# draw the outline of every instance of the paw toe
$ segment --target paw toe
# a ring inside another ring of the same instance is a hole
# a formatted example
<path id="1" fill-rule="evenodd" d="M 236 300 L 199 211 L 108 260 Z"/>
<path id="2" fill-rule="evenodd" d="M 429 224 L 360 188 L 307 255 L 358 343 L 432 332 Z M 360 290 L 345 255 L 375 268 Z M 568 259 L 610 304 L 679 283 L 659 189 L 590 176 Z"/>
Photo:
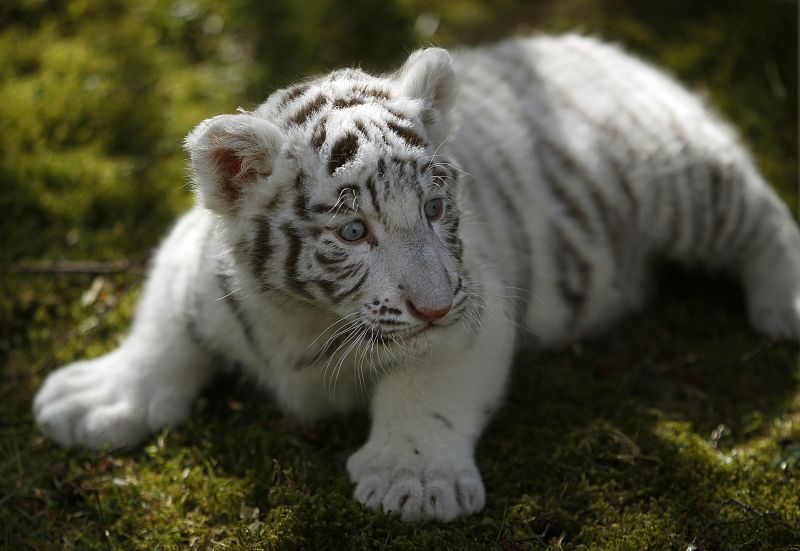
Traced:
<path id="1" fill-rule="evenodd" d="M 425 497 L 423 501 L 423 517 L 431 519 L 435 519 L 442 522 L 448 522 L 456 518 L 459 513 L 458 505 L 452 483 L 444 480 L 435 480 L 426 482 L 425 491 Z"/>
<path id="2" fill-rule="evenodd" d="M 422 519 L 423 488 L 421 483 L 417 478 L 407 476 L 394 482 L 389 489 L 383 501 L 384 511 L 389 514 L 399 514 L 402 520 L 407 521 L 414 521 Z"/>
<path id="3" fill-rule="evenodd" d="M 358 482 L 353 496 L 361 503 L 373 510 L 378 510 L 382 504 L 383 498 L 386 494 L 388 487 L 386 480 L 379 476 L 371 476 Z"/>
<path id="4" fill-rule="evenodd" d="M 458 502 L 460 506 L 468 515 L 479 511 L 485 506 L 485 491 L 482 481 L 477 477 L 473 475 L 468 475 L 463 477 L 459 477 L 456 482 L 456 493 Z"/>

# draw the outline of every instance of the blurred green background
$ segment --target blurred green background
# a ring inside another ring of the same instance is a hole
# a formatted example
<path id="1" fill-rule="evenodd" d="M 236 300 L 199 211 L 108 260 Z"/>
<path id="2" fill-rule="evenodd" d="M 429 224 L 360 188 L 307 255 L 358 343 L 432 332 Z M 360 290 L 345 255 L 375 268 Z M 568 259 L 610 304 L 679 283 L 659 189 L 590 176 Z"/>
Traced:
<path id="1" fill-rule="evenodd" d="M 29 412 L 31 396 L 46 373 L 63 363 L 110 350 L 124 335 L 142 279 L 142 265 L 165 230 L 192 201 L 181 139 L 202 118 L 257 104 L 274 90 L 303 77 L 349 64 L 380 72 L 395 68 L 417 45 L 465 46 L 519 33 L 577 30 L 605 37 L 670 70 L 734 123 L 766 176 L 793 207 L 797 204 L 797 3 L 791 0 L 722 0 L 645 2 L 630 0 L 393 0 L 77 1 L 13 0 L 0 3 L 0 271 L 0 544 L 6 548 L 354 548 L 372 547 L 544 549 L 800 549 L 800 411 L 796 346 L 766 342 L 748 332 L 737 288 L 726 280 L 667 271 L 666 289 L 650 310 L 608 336 L 558 353 L 521 356 L 509 402 L 484 438 L 477 458 L 485 475 L 489 499 L 486 512 L 448 527 L 410 526 L 366 512 L 350 500 L 343 460 L 365 436 L 365 419 L 339 420 L 309 430 L 284 421 L 271 405 L 231 380 L 199 402 L 193 420 L 183 429 L 161 435 L 141 451 L 127 454 L 58 451 L 35 433 Z"/>

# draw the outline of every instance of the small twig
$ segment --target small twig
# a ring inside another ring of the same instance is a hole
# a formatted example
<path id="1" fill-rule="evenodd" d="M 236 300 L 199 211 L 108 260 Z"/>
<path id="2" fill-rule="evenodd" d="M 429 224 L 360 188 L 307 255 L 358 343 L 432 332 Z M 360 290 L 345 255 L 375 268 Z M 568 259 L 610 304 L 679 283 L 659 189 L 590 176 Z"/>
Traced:
<path id="1" fill-rule="evenodd" d="M 26 274 L 53 273 L 105 274 L 114 273 L 145 273 L 145 263 L 141 261 L 132 261 L 125 259 L 114 261 L 56 261 L 50 260 L 31 262 L 21 262 L 7 266 L 0 266 L 0 272 Z"/>
<path id="2" fill-rule="evenodd" d="M 726 498 L 721 503 L 717 509 L 711 520 L 704 525 L 693 538 L 688 549 L 696 549 L 697 540 L 712 526 L 726 524 L 717 522 L 718 517 L 726 507 L 733 505 L 755 517 L 778 525 L 793 535 L 800 537 L 800 532 L 794 529 L 781 518 L 774 518 L 778 515 L 768 512 L 764 513 L 752 506 L 733 498 Z"/>
<path id="3" fill-rule="evenodd" d="M 2 419 L 4 420 L 0 420 L 0 431 L 10 428 L 18 427 L 23 426 L 27 426 L 30 424 L 28 421 L 12 420 L 8 420 Z"/>
<path id="4" fill-rule="evenodd" d="M 742 363 L 747 363 L 757 356 L 763 352 L 772 348 L 778 341 L 774 340 L 767 340 L 760 343 L 755 347 L 741 356 L 739 361 Z"/>
<path id="5" fill-rule="evenodd" d="M 548 532 L 550 528 L 550 524 L 548 523 L 541 534 L 535 534 L 531 537 L 511 540 L 515 543 L 528 543 L 535 542 L 537 543 L 537 547 L 540 546 L 546 549 L 549 547 L 545 539 Z"/>
<path id="6" fill-rule="evenodd" d="M 4 496 L 0 497 L 0 506 L 4 505 L 6 502 L 18 496 L 17 495 L 16 493 L 10 492 Z"/>
<path id="7" fill-rule="evenodd" d="M 83 340 L 76 352 L 76 354 L 84 352 L 91 341 L 87 338 L 102 327 L 104 321 L 110 316 L 112 312 L 118 309 L 124 298 L 142 281 L 142 277 L 136 277 L 129 281 L 118 294 L 116 304 L 102 311 L 98 316 L 98 321 L 97 325 L 81 336 Z M 54 362 L 57 351 L 54 347 L 33 369 L 33 373 L 39 374 L 42 369 L 55 367 Z M 74 328 L 58 335 L 57 338 L 61 337 L 72 339 L 78 334 Z"/>
<path id="8" fill-rule="evenodd" d="M 500 528 L 499 529 L 495 541 L 495 545 L 499 542 L 503 532 L 507 518 L 508 506 L 509 501 L 507 496 L 505 503 L 503 515 Z"/>
<path id="9" fill-rule="evenodd" d="M 107 549 L 110 551 L 112 548 L 109 531 L 106 525 L 106 521 L 104 513 L 99 497 L 99 491 L 95 488 L 94 493 L 95 498 L 98 508 L 98 513 L 100 517 L 102 535 L 106 545 Z"/>

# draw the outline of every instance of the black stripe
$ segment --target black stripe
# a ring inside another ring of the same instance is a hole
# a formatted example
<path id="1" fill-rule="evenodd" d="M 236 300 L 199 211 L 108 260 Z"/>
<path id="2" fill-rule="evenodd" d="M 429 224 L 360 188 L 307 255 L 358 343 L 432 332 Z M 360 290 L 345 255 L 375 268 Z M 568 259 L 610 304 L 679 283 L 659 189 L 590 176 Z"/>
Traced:
<path id="1" fill-rule="evenodd" d="M 301 84 L 289 89 L 283 96 L 281 99 L 278 108 L 284 108 L 290 102 L 294 99 L 298 97 L 308 90 L 309 86 L 308 84 Z"/>
<path id="2" fill-rule="evenodd" d="M 591 281 L 592 268 L 590 263 L 581 256 L 578 250 L 558 226 L 554 225 L 551 229 L 552 233 L 551 242 L 554 246 L 551 251 L 557 271 L 557 287 L 563 300 L 568 306 L 570 310 L 566 325 L 567 330 L 576 330 L 584 313 Z"/>
<path id="3" fill-rule="evenodd" d="M 605 233 L 606 241 L 610 246 L 617 269 L 615 275 L 616 280 L 620 275 L 620 269 L 623 263 L 625 255 L 626 229 L 618 212 L 610 205 L 601 191 L 602 187 L 593 176 L 589 174 L 579 161 L 562 150 L 554 149 L 553 153 L 557 155 L 562 166 L 567 180 L 581 181 L 586 190 Z"/>
<path id="4" fill-rule="evenodd" d="M 315 214 L 327 214 L 325 213 L 331 214 L 337 209 L 337 205 L 314 203 L 316 204 L 312 204 L 309 210 Z"/>
<path id="5" fill-rule="evenodd" d="M 638 200 L 634 192 L 633 186 L 628 176 L 622 167 L 618 159 L 608 156 L 607 158 L 613 170 L 616 177 L 616 181 L 626 198 L 629 205 L 630 213 L 631 221 L 638 222 L 639 211 L 640 207 Z"/>
<path id="6" fill-rule="evenodd" d="M 341 289 L 341 280 L 358 271 L 362 267 L 359 265 L 353 265 L 347 274 L 343 274 L 339 280 L 335 281 L 324 279 L 316 279 L 312 282 L 316 284 L 333 304 L 337 304 L 360 288 L 367 278 L 369 271 L 365 270 L 361 277 L 350 289 L 344 290 Z"/>
<path id="7" fill-rule="evenodd" d="M 452 421 L 443 415 L 437 412 L 432 413 L 433 418 L 439 421 L 448 429 L 452 430 L 454 427 Z"/>
<path id="8" fill-rule="evenodd" d="M 504 219 L 508 234 L 513 241 L 512 248 L 519 253 L 517 268 L 513 284 L 521 290 L 516 292 L 522 299 L 518 301 L 516 314 L 518 318 L 522 318 L 533 294 L 534 278 L 532 262 L 533 257 L 532 244 L 525 231 L 526 226 L 523 216 L 518 207 L 519 201 L 514 201 L 506 190 L 505 186 L 520 187 L 520 176 L 516 171 L 516 164 L 509 158 L 508 153 L 501 148 L 493 145 L 491 140 L 487 138 L 487 146 L 469 147 L 467 153 L 469 157 L 476 160 L 475 164 L 481 168 L 497 166 L 503 166 L 506 170 L 506 177 L 501 180 L 498 185 L 491 186 L 491 191 L 500 202 L 505 215 Z M 475 195 L 477 205 L 483 203 L 483 186 L 476 185 L 468 187 Z M 497 176 L 487 168 L 487 182 L 497 180 Z M 476 119 L 469 120 L 480 129 L 481 120 Z M 477 133 L 481 136 L 488 136 L 489 128 Z M 491 156 L 493 162 L 484 162 L 487 156 Z M 458 258 L 463 253 L 459 242 Z M 455 226 L 456 232 L 458 224 L 456 221 Z"/>
<path id="9" fill-rule="evenodd" d="M 724 207 L 720 214 L 721 220 L 724 216 L 725 224 L 724 231 L 720 231 L 717 237 L 718 240 L 716 248 L 720 254 L 726 255 L 731 253 L 738 243 L 742 233 L 743 221 L 747 204 L 740 188 L 741 181 L 738 173 L 727 177 L 727 191 L 728 199 Z M 723 204 L 718 207 L 723 208 Z"/>
<path id="10" fill-rule="evenodd" d="M 226 304 L 230 309 L 240 326 L 248 344 L 253 350 L 257 351 L 253 327 L 233 290 L 231 288 L 231 284 L 230 276 L 224 273 L 218 272 L 217 277 L 218 284 L 223 293 L 223 298 Z"/>
<path id="11" fill-rule="evenodd" d="M 354 97 L 350 97 L 346 98 L 337 98 L 333 103 L 333 108 L 338 109 L 344 109 L 364 104 L 364 100 L 360 98 Z"/>
<path id="12" fill-rule="evenodd" d="M 714 215 L 714 192 L 707 167 L 693 162 L 689 168 L 688 178 L 691 183 L 689 185 L 692 199 L 693 233 L 691 241 L 695 252 L 702 255 L 707 249 L 709 239 L 713 231 Z M 705 172 L 705 179 L 699 177 L 699 171 Z M 695 155 L 689 154 L 686 158 L 691 158 Z"/>
<path id="13" fill-rule="evenodd" d="M 252 223 L 257 226 L 256 233 L 250 253 L 250 267 L 255 278 L 259 283 L 262 289 L 268 288 L 268 284 L 264 278 L 267 267 L 267 263 L 274 250 L 271 238 L 271 226 L 269 220 L 265 215 L 253 218 Z"/>
<path id="14" fill-rule="evenodd" d="M 683 212 L 681 195 L 678 187 L 673 183 L 667 189 L 673 192 L 670 197 L 670 204 L 672 217 L 670 229 L 667 234 L 667 242 L 666 247 L 669 252 L 677 252 L 676 248 L 683 239 L 684 231 L 684 222 L 685 216 Z"/>
<path id="15" fill-rule="evenodd" d="M 397 167 L 397 177 L 394 181 L 397 187 L 403 190 L 401 193 L 408 191 L 413 191 L 417 196 L 420 201 L 423 199 L 425 190 L 423 189 L 419 178 L 416 177 L 416 166 L 414 162 L 396 157 L 392 157 L 390 163 Z"/>
<path id="16" fill-rule="evenodd" d="M 642 217 L 647 223 L 645 230 L 649 236 L 653 237 L 659 247 L 665 247 L 668 233 L 663 231 L 662 228 L 667 228 L 674 215 L 673 209 L 668 205 L 664 204 L 663 195 L 665 195 L 663 177 L 659 177 L 649 182 L 649 192 L 646 205 L 646 210 Z"/>
<path id="17" fill-rule="evenodd" d="M 737 245 L 737 252 L 743 259 L 751 259 L 751 257 L 763 255 L 764 250 L 771 248 L 774 241 L 774 234 L 772 222 L 772 217 L 774 213 L 765 197 L 759 196 L 744 204 L 748 211 L 746 216 L 747 220 L 741 225 L 746 227 L 743 232 L 744 236 L 744 241 Z"/>
<path id="18" fill-rule="evenodd" d="M 446 220 L 444 224 L 447 224 L 447 233 L 445 236 L 445 241 L 448 246 L 448 249 L 451 253 L 456 261 L 460 265 L 462 261 L 463 249 L 463 243 L 460 238 L 458 232 L 460 222 L 459 221 L 458 217 L 453 217 L 452 220 Z"/>
<path id="19" fill-rule="evenodd" d="M 625 138 L 628 133 L 623 133 L 619 127 L 598 120 L 584 110 L 580 104 L 575 102 L 570 94 L 562 90 L 555 90 L 561 100 L 568 104 L 571 110 L 581 116 L 586 122 L 607 139 L 616 141 L 618 146 L 624 149 L 630 157 L 637 157 L 637 151 Z M 607 151 L 606 159 L 613 169 L 617 176 L 616 180 L 622 192 L 626 197 L 630 206 L 630 220 L 634 222 L 638 221 L 639 204 L 632 185 L 619 161 Z M 514 48 L 512 52 L 520 63 L 515 65 L 514 71 L 519 71 L 521 67 L 527 73 L 524 79 L 518 79 L 527 85 L 531 82 L 542 80 L 532 69 L 523 51 L 519 48 Z M 646 134 L 652 135 L 648 128 L 628 109 L 626 113 L 634 126 Z M 529 116 L 528 112 L 523 112 L 526 120 L 532 127 L 539 129 L 542 135 L 547 134 L 547 129 L 541 127 L 540 122 Z M 580 52 L 575 52 L 580 56 Z"/>
<path id="20" fill-rule="evenodd" d="M 711 227 L 717 229 L 727 212 L 727 205 L 721 204 L 723 195 L 724 177 L 719 166 L 713 165 L 708 168 L 708 183 L 710 199 L 709 210 L 709 215 L 711 219 Z"/>
<path id="21" fill-rule="evenodd" d="M 383 325 L 396 326 L 404 326 L 409 325 L 409 323 L 403 321 L 386 318 L 384 319 L 378 319 L 377 322 Z"/>
<path id="22" fill-rule="evenodd" d="M 411 148 L 423 148 L 425 144 L 424 140 L 414 131 L 410 128 L 398 125 L 392 122 L 387 122 L 387 127 Z"/>
<path id="23" fill-rule="evenodd" d="M 460 275 L 455 289 L 453 293 L 455 297 L 459 292 L 462 289 L 463 285 L 463 279 Z"/>
<path id="24" fill-rule="evenodd" d="M 276 193 L 274 197 L 264 206 L 264 210 L 268 213 L 271 212 L 277 208 L 281 202 L 283 198 L 283 193 Z"/>
<path id="25" fill-rule="evenodd" d="M 328 272 L 334 273 L 338 276 L 340 280 L 348 278 L 354 276 L 361 269 L 361 265 L 358 263 L 353 264 L 348 264 L 344 266 L 332 266 L 327 268 Z"/>
<path id="26" fill-rule="evenodd" d="M 408 117 L 401 113 L 396 110 L 386 106 L 384 106 L 384 109 L 390 114 L 396 118 L 403 121 L 409 121 Z"/>
<path id="27" fill-rule="evenodd" d="M 561 170 L 556 171 L 561 177 L 568 181 L 574 181 L 582 183 L 582 187 L 586 190 L 605 232 L 606 239 L 610 246 L 616 265 L 621 266 L 624 258 L 625 250 L 624 245 L 626 235 L 624 226 L 617 212 L 608 202 L 601 192 L 602 186 L 581 166 L 580 162 L 560 149 L 552 147 L 550 152 L 561 166 Z M 619 269 L 615 275 L 619 277 Z"/>
<path id="28" fill-rule="evenodd" d="M 288 223 L 284 223 L 281 228 L 288 242 L 288 248 L 285 260 L 285 280 L 288 287 L 302 297 L 309 300 L 313 300 L 313 296 L 306 290 L 304 282 L 300 279 L 298 269 L 299 256 L 302 250 L 302 243 L 301 236 L 297 229 Z"/>
<path id="29" fill-rule="evenodd" d="M 734 206 L 738 206 L 739 190 L 723 166 L 714 164 L 710 169 L 709 181 L 711 200 L 710 209 L 711 211 L 713 233 L 710 246 L 719 254 L 725 256 L 728 252 L 728 243 L 737 226 L 730 225 L 735 220 L 734 215 L 740 216 L 740 212 L 734 212 Z"/>
<path id="30" fill-rule="evenodd" d="M 656 94 L 648 94 L 647 99 L 653 103 L 661 103 L 661 107 L 654 110 L 650 113 L 645 113 L 645 122 L 635 116 L 642 111 L 642 104 L 637 105 L 638 111 L 628 108 L 615 111 L 616 116 L 624 115 L 642 134 L 649 135 L 654 142 L 663 143 L 662 135 L 659 131 L 658 125 L 651 122 L 657 119 L 657 115 L 666 112 L 669 117 L 670 111 L 667 105 L 660 100 Z M 582 57 L 589 62 L 589 67 L 599 68 L 602 60 L 598 60 L 598 52 L 579 50 L 571 44 L 567 43 L 574 55 Z M 618 71 L 613 72 L 603 68 L 597 78 L 605 78 L 611 73 L 614 80 L 632 76 Z M 558 90 L 565 101 L 575 106 L 576 104 L 570 94 L 562 90 Z M 642 84 L 628 77 L 629 86 L 635 90 L 643 89 Z M 659 107 L 648 102 L 647 106 Z M 586 74 L 584 78 L 591 78 Z M 601 127 L 606 126 L 599 122 Z M 670 122 L 674 122 L 670 116 Z M 618 136 L 622 138 L 622 132 Z M 582 115 L 586 115 L 585 111 Z"/>
<path id="31" fill-rule="evenodd" d="M 425 126 L 429 128 L 433 126 L 437 121 L 438 117 L 437 116 L 438 110 L 431 108 L 424 108 L 420 115 L 420 118 Z"/>
<path id="32" fill-rule="evenodd" d="M 519 202 L 512 199 L 505 186 L 520 188 L 521 175 L 517 171 L 517 166 L 502 147 L 497 146 L 495 141 L 487 139 L 487 147 L 480 147 L 472 152 L 472 158 L 483 160 L 489 155 L 495 162 L 490 163 L 480 162 L 481 167 L 500 166 L 506 169 L 505 177 L 496 185 L 490 187 L 500 201 L 505 214 L 505 220 L 508 234 L 513 241 L 513 249 L 519 252 L 516 274 L 513 284 L 522 290 L 516 313 L 519 318 L 523 317 L 525 309 L 529 303 L 534 283 L 532 263 L 533 255 L 531 240 L 526 236 L 524 219 L 519 207 Z M 482 186 L 471 186 L 478 199 L 477 204 L 482 203 L 481 195 L 483 191 Z M 460 263 L 463 252 L 463 246 L 459 238 L 456 253 Z M 458 235 L 459 221 L 457 217 L 453 223 L 454 237 Z M 445 166 L 439 167 L 434 165 L 434 173 L 441 171 L 450 171 L 450 167 Z M 488 136 L 491 130 L 486 127 L 479 135 Z M 483 120 L 472 120 L 471 122 L 479 128 Z M 489 172 L 487 182 L 497 178 L 493 173 Z"/>
<path id="33" fill-rule="evenodd" d="M 308 207 L 307 203 L 307 199 L 305 195 L 302 191 L 298 191 L 294 203 L 294 210 L 296 217 L 302 220 L 307 220 L 309 215 Z"/>
<path id="34" fill-rule="evenodd" d="M 336 256 L 330 256 L 327 254 L 320 251 L 315 252 L 315 258 L 319 263 L 329 265 L 338 264 L 347 260 L 349 256 L 343 254 Z"/>
<path id="35" fill-rule="evenodd" d="M 323 105 L 327 103 L 328 99 L 326 96 L 320 93 L 314 99 L 299 110 L 294 116 L 289 119 L 289 122 L 297 125 L 301 125 L 307 121 L 310 116 L 320 109 Z"/>
<path id="36" fill-rule="evenodd" d="M 567 190 L 562 180 L 561 167 L 553 166 L 552 160 L 564 159 L 566 155 L 550 142 L 539 139 L 534 145 L 534 151 L 545 182 L 552 195 L 564 208 L 566 216 L 573 219 L 587 237 L 591 237 L 593 233 L 589 216 L 583 209 L 577 200 Z"/>
<path id="37" fill-rule="evenodd" d="M 307 200 L 305 193 L 305 176 L 303 172 L 299 171 L 296 177 L 295 182 L 296 197 L 293 205 L 295 214 L 299 219 L 307 220 L 309 215 Z"/>
<path id="38" fill-rule="evenodd" d="M 526 237 L 524 230 L 525 226 L 523 218 L 516 204 L 502 186 L 498 186 L 496 190 L 498 196 L 509 219 L 510 235 L 514 243 L 514 250 L 520 253 L 517 258 L 520 269 L 517 275 L 516 286 L 525 291 L 520 304 L 518 315 L 522 316 L 523 310 L 522 305 L 527 305 L 532 294 L 533 282 L 533 271 L 531 266 L 533 255 L 531 240 Z"/>
<path id="39" fill-rule="evenodd" d="M 376 191 L 374 178 L 371 174 L 366 181 L 366 186 L 369 193 L 374 211 L 378 214 L 381 214 L 381 210 Z"/>
<path id="40" fill-rule="evenodd" d="M 369 140 L 369 134 L 367 129 L 365 125 L 361 120 L 356 120 L 355 125 L 356 129 L 361 133 L 366 140 Z"/>
<path id="41" fill-rule="evenodd" d="M 337 291 L 339 290 L 338 282 L 324 279 L 316 279 L 312 282 L 318 286 L 328 299 L 329 299 L 334 303 L 340 302 L 336 298 Z"/>
<path id="42" fill-rule="evenodd" d="M 352 160 L 357 154 L 359 145 L 357 136 L 349 131 L 335 143 L 332 148 L 328 165 L 328 171 L 332 176 L 336 170 Z"/>
<path id="43" fill-rule="evenodd" d="M 319 151 L 325 143 L 327 135 L 326 132 L 326 125 L 328 118 L 323 116 L 318 122 L 313 133 L 311 143 L 312 147 L 316 150 Z"/>
<path id="44" fill-rule="evenodd" d="M 353 91 L 366 97 L 372 97 L 380 99 L 390 99 L 390 94 L 389 92 L 371 85 L 360 84 L 353 87 Z"/>
<path id="45" fill-rule="evenodd" d="M 367 278 L 369 274 L 369 269 L 365 269 L 365 270 L 361 278 L 349 289 L 340 293 L 337 297 L 337 302 L 342 299 L 358 291 L 363 285 Z"/>

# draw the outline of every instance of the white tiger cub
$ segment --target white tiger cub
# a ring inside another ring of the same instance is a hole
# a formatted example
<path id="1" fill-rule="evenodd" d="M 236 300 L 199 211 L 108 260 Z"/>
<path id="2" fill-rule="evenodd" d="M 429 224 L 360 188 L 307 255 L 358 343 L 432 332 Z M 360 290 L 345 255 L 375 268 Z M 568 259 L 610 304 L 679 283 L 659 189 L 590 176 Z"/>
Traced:
<path id="1" fill-rule="evenodd" d="M 744 283 L 752 325 L 767 336 L 797 338 L 800 333 L 800 235 L 788 209 L 765 184 L 732 132 L 690 94 L 661 73 L 616 48 L 579 35 L 508 40 L 453 54 L 434 48 L 415 51 L 397 73 L 376 77 L 348 68 L 275 92 L 256 111 L 215 117 L 200 124 L 187 138 L 198 204 L 180 220 L 157 253 L 130 334 L 119 348 L 95 360 L 77 362 L 51 373 L 34 400 L 35 419 L 43 432 L 62 446 L 133 447 L 152 432 L 179 424 L 214 370 L 235 361 L 273 393 L 285 412 L 307 421 L 368 405 L 373 425 L 367 442 L 346 463 L 360 503 L 410 519 L 451 520 L 484 507 L 484 487 L 473 456 L 476 440 L 502 398 L 520 326 L 544 346 L 594 332 L 642 303 L 651 258 L 662 256 L 731 269 Z"/>

